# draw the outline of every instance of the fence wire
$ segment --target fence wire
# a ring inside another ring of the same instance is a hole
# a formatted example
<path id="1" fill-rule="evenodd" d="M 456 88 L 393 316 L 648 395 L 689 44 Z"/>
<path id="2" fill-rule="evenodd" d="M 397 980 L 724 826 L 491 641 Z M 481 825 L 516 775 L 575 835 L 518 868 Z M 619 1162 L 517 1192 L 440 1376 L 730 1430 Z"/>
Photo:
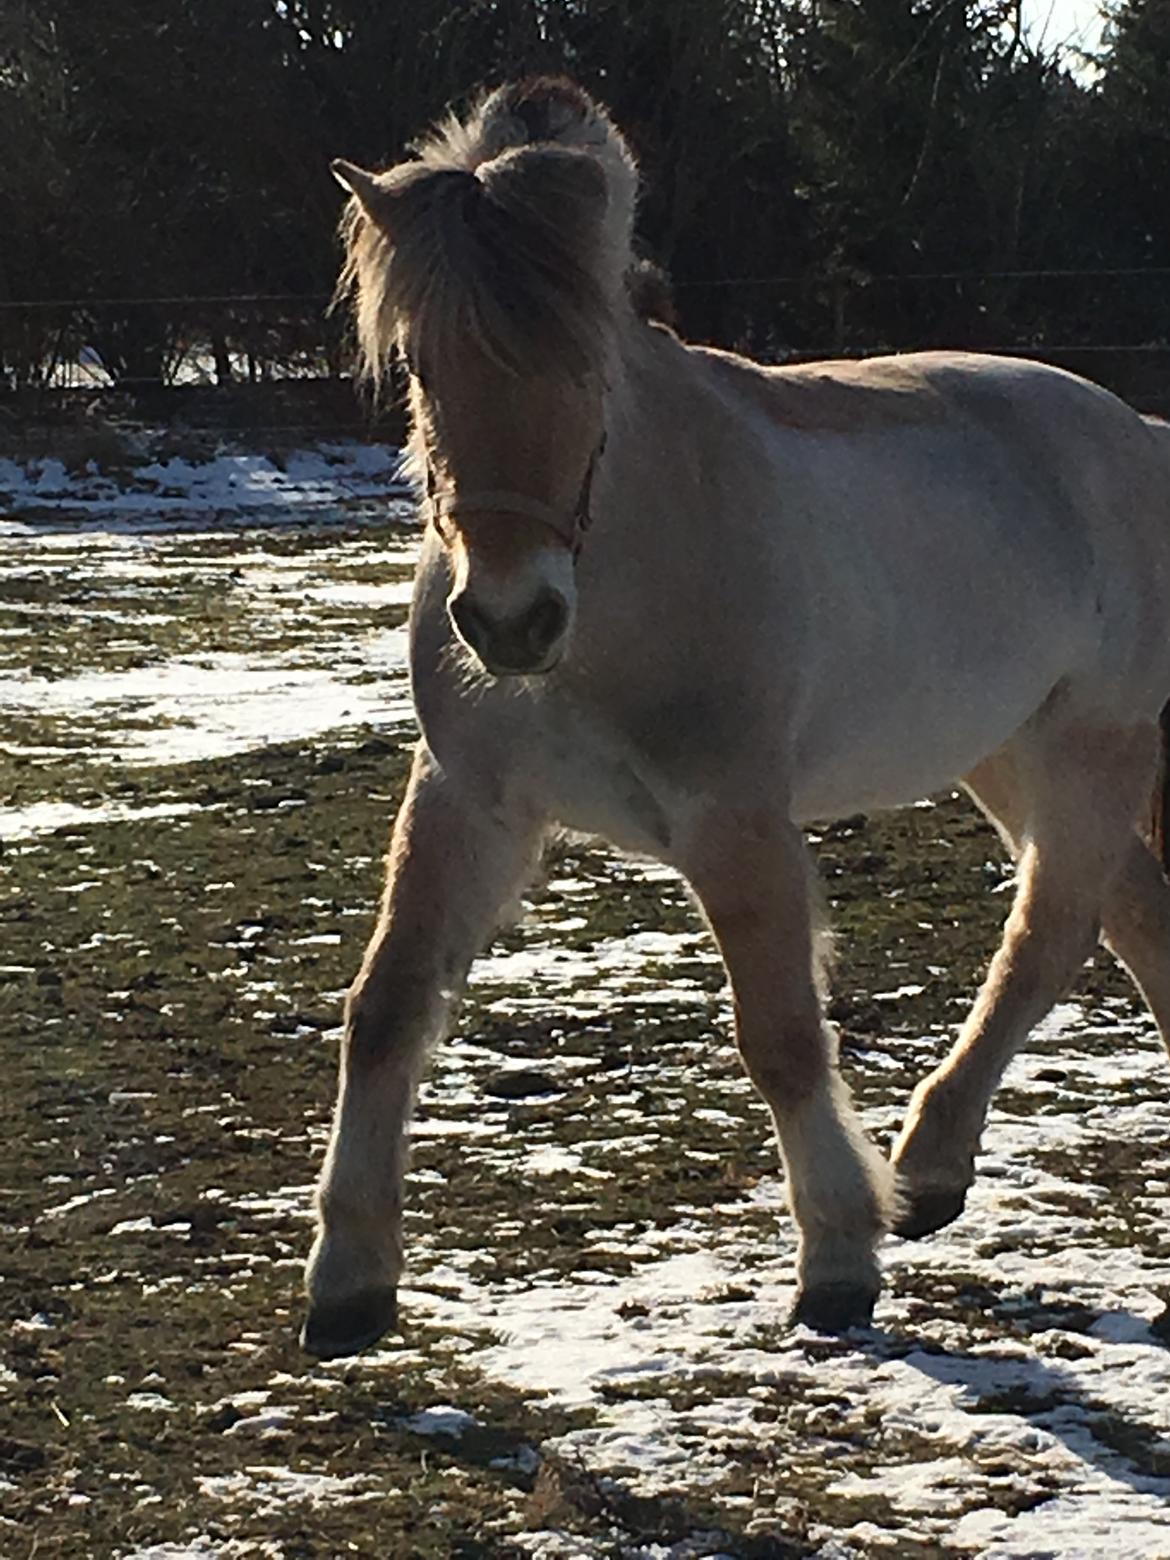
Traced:
<path id="1" fill-rule="evenodd" d="M 717 342 L 774 362 L 871 355 L 939 346 L 1054 359 L 1079 366 L 1125 396 L 1158 409 L 1170 403 L 1170 266 L 1139 267 L 1020 267 L 989 271 L 943 270 L 869 274 L 848 268 L 804 274 L 694 278 L 674 285 L 684 335 Z M 16 420 L 41 419 L 71 396 L 156 399 L 163 390 L 201 403 L 201 418 L 214 424 L 213 398 L 220 396 L 225 420 L 251 395 L 272 401 L 321 385 L 345 386 L 351 364 L 346 321 L 326 293 L 254 293 L 0 300 L 0 415 Z"/>

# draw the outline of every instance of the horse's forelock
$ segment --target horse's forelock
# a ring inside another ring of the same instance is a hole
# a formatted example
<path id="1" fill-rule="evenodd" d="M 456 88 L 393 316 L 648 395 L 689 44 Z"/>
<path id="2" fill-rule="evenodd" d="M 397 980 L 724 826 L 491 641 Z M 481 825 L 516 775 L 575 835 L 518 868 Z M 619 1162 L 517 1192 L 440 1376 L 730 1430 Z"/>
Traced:
<path id="1" fill-rule="evenodd" d="M 510 84 L 488 93 L 464 118 L 449 117 L 416 147 L 416 158 L 377 177 L 382 194 L 376 213 L 351 200 L 341 226 L 347 252 L 338 287 L 338 297 L 353 295 L 364 371 L 377 383 L 395 344 L 423 338 L 473 339 L 511 367 L 560 367 L 574 374 L 596 365 L 604 354 L 605 327 L 629 266 L 637 175 L 633 157 L 604 109 L 568 78 L 539 77 Z"/>
<path id="2" fill-rule="evenodd" d="M 338 288 L 355 296 L 358 335 L 366 374 L 380 380 L 393 345 L 430 349 L 440 358 L 471 341 L 510 370 L 560 371 L 576 377 L 601 368 L 621 272 L 610 252 L 607 225 L 609 204 L 606 172 L 590 151 L 546 142 L 508 149 L 473 168 L 428 156 L 381 174 L 376 211 L 352 201 L 343 222 L 347 257 Z"/>

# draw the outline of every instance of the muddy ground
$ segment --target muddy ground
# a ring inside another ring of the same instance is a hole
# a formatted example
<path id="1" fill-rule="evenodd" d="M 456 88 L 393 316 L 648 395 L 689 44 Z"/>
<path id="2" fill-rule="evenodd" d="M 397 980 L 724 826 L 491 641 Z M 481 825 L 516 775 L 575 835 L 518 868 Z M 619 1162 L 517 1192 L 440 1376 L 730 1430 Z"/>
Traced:
<path id="1" fill-rule="evenodd" d="M 720 966 L 679 882 L 660 869 L 578 843 L 558 845 L 524 922 L 497 943 L 423 1092 L 412 1162 L 402 1336 L 361 1360 L 322 1367 L 297 1352 L 298 1286 L 333 1089 L 340 999 L 369 927 L 382 850 L 412 741 L 401 656 L 413 534 L 355 506 L 307 526 L 77 528 L 33 518 L 0 537 L 0 1030 L 6 1101 L 0 1265 L 0 1554 L 7 1556 L 1013 1555 L 1170 1554 L 1170 1330 L 1159 1320 L 1170 1285 L 1170 1072 L 1143 1010 L 1103 955 L 1014 1069 L 997 1102 L 981 1185 L 961 1226 L 920 1247 L 888 1243 L 889 1288 L 871 1331 L 835 1341 L 783 1327 L 794 1242 L 763 1109 L 740 1078 Z M 849 1075 L 874 1136 L 888 1145 L 912 1084 L 943 1051 L 1006 912 L 1011 874 L 998 841 L 961 798 L 951 795 L 886 818 L 845 820 L 814 836 L 840 942 L 833 1003 Z"/>

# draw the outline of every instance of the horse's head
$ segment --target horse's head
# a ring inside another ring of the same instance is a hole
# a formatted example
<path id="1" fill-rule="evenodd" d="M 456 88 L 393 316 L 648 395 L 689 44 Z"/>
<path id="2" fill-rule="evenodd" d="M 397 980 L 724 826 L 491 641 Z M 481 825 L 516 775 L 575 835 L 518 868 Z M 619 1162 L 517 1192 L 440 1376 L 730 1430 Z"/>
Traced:
<path id="1" fill-rule="evenodd" d="M 344 162 L 333 169 L 352 196 L 343 225 L 348 251 L 341 287 L 355 294 L 358 333 L 367 372 L 380 381 L 392 353 L 400 353 L 410 371 L 413 467 L 426 493 L 429 518 L 448 554 L 453 582 L 447 605 L 458 636 L 493 674 L 535 674 L 551 670 L 567 651 L 576 609 L 575 562 L 589 521 L 592 480 L 604 440 L 604 390 L 617 313 L 624 307 L 636 174 L 631 156 L 607 117 L 578 88 L 564 81 L 539 81 L 498 89 L 465 122 L 449 121 L 415 159 L 375 176 Z"/>

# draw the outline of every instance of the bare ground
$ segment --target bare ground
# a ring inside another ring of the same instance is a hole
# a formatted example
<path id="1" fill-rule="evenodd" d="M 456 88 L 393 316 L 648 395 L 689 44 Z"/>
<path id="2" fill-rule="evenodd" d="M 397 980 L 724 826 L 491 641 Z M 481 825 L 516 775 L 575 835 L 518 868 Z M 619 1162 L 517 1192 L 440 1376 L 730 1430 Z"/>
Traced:
<path id="1" fill-rule="evenodd" d="M 1014 1069 L 997 1103 L 980 1186 L 962 1223 L 932 1243 L 888 1247 L 889 1289 L 872 1330 L 835 1341 L 783 1328 L 793 1242 L 766 1122 L 730 1047 L 723 976 L 680 883 L 658 869 L 577 844 L 559 846 L 524 923 L 495 946 L 421 1098 L 410 1191 L 411 1264 L 400 1337 L 357 1363 L 310 1365 L 294 1345 L 310 1197 L 332 1097 L 339 999 L 365 938 L 407 743 L 400 648 L 410 541 L 351 516 L 330 527 L 224 535 L 37 532 L 0 540 L 0 1029 L 7 1108 L 0 1291 L 0 1554 L 16 1556 L 653 1555 L 1170 1555 L 1170 1357 L 1163 1306 L 1170 1281 L 1170 1074 L 1145 1016 L 1104 956 Z M 888 1143 L 913 1082 L 940 1055 L 1006 912 L 1009 872 L 997 841 L 963 801 L 948 797 L 900 814 L 827 826 L 815 842 L 840 937 L 834 1004 L 850 1076 L 875 1136 Z"/>

